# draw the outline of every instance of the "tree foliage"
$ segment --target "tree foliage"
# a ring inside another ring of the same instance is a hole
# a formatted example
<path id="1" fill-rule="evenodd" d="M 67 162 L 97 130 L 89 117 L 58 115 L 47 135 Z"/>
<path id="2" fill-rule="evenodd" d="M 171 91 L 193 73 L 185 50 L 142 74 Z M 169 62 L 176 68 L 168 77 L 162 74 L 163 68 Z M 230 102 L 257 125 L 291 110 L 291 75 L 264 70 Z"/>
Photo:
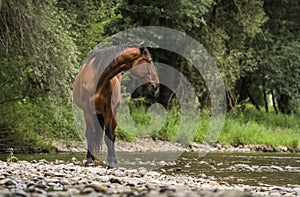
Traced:
<path id="1" fill-rule="evenodd" d="M 1 59 L 1 89 L 0 102 L 3 103 L 7 101 L 19 98 L 36 98 L 40 96 L 51 95 L 57 95 L 62 97 L 68 95 L 66 89 L 71 88 L 72 77 L 74 73 L 74 64 L 76 64 L 76 47 L 71 36 L 67 30 L 69 26 L 68 21 L 69 20 L 63 12 L 55 7 L 55 1 L 21 1 L 13 0 L 11 1 L 3 1 L 1 5 L 0 28 L 0 41 L 2 45 L 0 49 Z"/>
<path id="2" fill-rule="evenodd" d="M 299 110 L 300 70 L 300 36 L 299 38 L 300 28 L 299 14 L 300 12 L 300 1 L 290 1 L 278 2 L 266 0 L 265 7 L 266 13 L 270 16 L 270 20 L 265 24 L 265 28 L 268 32 L 267 42 L 265 42 L 265 61 L 263 66 L 265 74 L 265 79 L 267 82 L 267 88 L 274 91 L 277 98 L 279 110 L 283 113 L 297 112 Z"/>
<path id="3" fill-rule="evenodd" d="M 117 13 L 119 6 L 119 0 L 108 1 L 98 0 L 85 1 L 69 0 L 61 0 L 57 2 L 56 6 L 63 10 L 66 14 L 70 20 L 70 26 L 69 31 L 71 32 L 76 44 L 78 48 L 77 52 L 80 60 L 84 59 L 89 52 L 101 41 L 105 38 L 109 36 L 106 29 L 114 29 L 113 22 L 118 20 L 123 17 Z M 120 31 L 120 29 L 116 29 L 115 32 Z"/>
<path id="4" fill-rule="evenodd" d="M 299 113 L 300 97 L 300 0 L 275 1 L 271 0 L 174 0 L 156 1 L 120 0 L 107 1 L 101 0 L 54 0 L 44 1 L 22 0 L 0 0 L 0 89 L 1 131 L 21 130 L 27 131 L 23 125 L 30 124 L 29 128 L 33 128 L 38 125 L 60 125 L 71 130 L 66 124 L 70 117 L 57 116 L 57 111 L 47 110 L 48 115 L 55 123 L 41 117 L 34 124 L 31 118 L 20 119 L 21 114 L 17 110 L 28 109 L 33 114 L 43 113 L 45 109 L 51 109 L 51 103 L 59 102 L 61 106 L 69 106 L 73 79 L 87 53 L 103 40 L 113 34 L 132 27 L 153 25 L 169 27 L 186 33 L 201 42 L 215 60 L 222 73 L 226 88 L 229 109 L 241 103 L 250 102 L 259 110 L 263 105 L 267 111 L 270 104 L 268 97 L 272 94 L 274 110 L 285 114 L 294 113 Z M 192 83 L 203 106 L 209 106 L 209 94 L 204 80 L 194 68 L 185 60 L 177 55 L 164 50 L 150 49 L 156 61 L 166 63 L 181 71 Z M 168 101 L 172 92 L 162 87 L 160 99 Z M 15 126 L 13 120 L 24 121 Z M 60 114 L 68 109 L 61 109 Z"/>
<path id="5" fill-rule="evenodd" d="M 32 147 L 38 149 L 42 147 L 47 147 L 48 142 L 43 139 L 40 135 L 40 131 L 44 130 L 51 133 L 46 125 L 50 125 L 51 121 L 56 119 L 57 108 L 52 108 L 50 103 L 37 104 L 45 100 L 52 100 L 52 102 L 67 102 L 70 98 L 70 92 L 75 71 L 74 67 L 77 63 L 77 59 L 76 54 L 77 48 L 68 29 L 70 20 L 63 11 L 57 8 L 55 0 L 45 1 L 36 1 L 26 0 L 22 1 L 14 0 L 5 0 L 1 1 L 0 14 L 0 71 L 0 107 L 1 112 L 0 131 L 1 139 L 12 140 L 15 146 L 20 143 L 25 148 Z M 62 122 L 70 118 L 68 117 L 61 117 L 60 121 Z M 44 114 L 45 110 L 50 109 L 48 114 Z M 11 146 L 8 140 L 4 145 Z M 52 123 L 51 129 L 57 128 Z"/>

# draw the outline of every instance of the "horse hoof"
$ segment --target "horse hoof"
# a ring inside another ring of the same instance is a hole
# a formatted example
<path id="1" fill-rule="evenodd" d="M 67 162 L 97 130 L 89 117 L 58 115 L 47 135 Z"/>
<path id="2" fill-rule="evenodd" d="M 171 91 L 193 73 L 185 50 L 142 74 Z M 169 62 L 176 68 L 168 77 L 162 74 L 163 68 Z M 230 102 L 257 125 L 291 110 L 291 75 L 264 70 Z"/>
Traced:
<path id="1" fill-rule="evenodd" d="M 85 167 L 94 167 L 95 165 L 93 162 L 91 163 L 86 162 L 85 165 Z"/>
<path id="2" fill-rule="evenodd" d="M 108 167 L 108 169 L 117 169 L 117 167 L 118 169 L 117 164 L 109 164 Z"/>

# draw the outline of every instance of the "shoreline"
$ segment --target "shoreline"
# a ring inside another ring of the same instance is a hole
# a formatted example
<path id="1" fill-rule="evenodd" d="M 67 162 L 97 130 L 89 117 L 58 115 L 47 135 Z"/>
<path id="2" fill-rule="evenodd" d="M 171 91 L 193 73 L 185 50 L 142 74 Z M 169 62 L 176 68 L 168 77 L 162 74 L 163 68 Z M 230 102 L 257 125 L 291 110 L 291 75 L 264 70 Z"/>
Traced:
<path id="1" fill-rule="evenodd" d="M 173 143 L 166 141 L 157 140 L 155 141 L 150 138 L 138 138 L 130 142 L 125 141 L 121 140 L 117 140 L 115 143 L 116 152 L 178 152 L 214 152 L 231 152 L 244 153 L 267 152 L 295 153 L 300 153 L 300 149 L 293 149 L 289 147 L 285 146 L 280 146 L 276 148 L 269 145 L 260 144 L 246 145 L 240 145 L 236 147 L 235 146 L 218 143 L 208 144 L 202 144 L 194 142 L 188 145 L 186 144 Z M 81 141 L 75 141 L 67 142 L 60 140 L 54 143 L 55 152 L 60 153 L 68 153 L 66 152 L 75 153 L 86 153 L 86 147 L 85 142 Z M 102 151 L 106 151 L 106 146 L 107 145 L 103 144 Z"/>

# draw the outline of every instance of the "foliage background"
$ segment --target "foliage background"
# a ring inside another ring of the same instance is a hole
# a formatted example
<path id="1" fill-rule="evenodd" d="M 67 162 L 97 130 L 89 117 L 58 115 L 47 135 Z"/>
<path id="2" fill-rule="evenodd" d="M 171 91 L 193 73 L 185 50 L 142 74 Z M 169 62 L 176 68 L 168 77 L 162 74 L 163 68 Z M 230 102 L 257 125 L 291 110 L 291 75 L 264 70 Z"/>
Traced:
<path id="1" fill-rule="evenodd" d="M 5 151 L 9 147 L 29 151 L 49 151 L 52 147 L 52 141 L 59 138 L 66 139 L 78 139 L 72 116 L 71 108 L 72 104 L 71 98 L 72 82 L 86 54 L 105 38 L 125 29 L 138 26 L 156 25 L 169 27 L 186 33 L 202 43 L 214 58 L 223 75 L 226 88 L 228 103 L 228 111 L 232 113 L 238 109 L 243 113 L 231 118 L 245 121 L 242 114 L 246 113 L 250 103 L 259 112 L 252 112 L 252 119 L 263 116 L 262 113 L 269 112 L 267 116 L 272 123 L 278 116 L 280 120 L 292 119 L 292 126 L 281 125 L 270 130 L 275 130 L 279 127 L 290 129 L 299 134 L 299 125 L 298 118 L 300 102 L 300 0 L 177 0 L 154 1 L 120 0 L 105 1 L 99 0 L 54 0 L 44 1 L 22 0 L 0 0 L 0 116 L 0 131 L 1 151 Z M 203 110 L 209 109 L 209 93 L 206 89 L 205 83 L 195 71 L 192 66 L 187 64 L 182 58 L 168 52 L 152 49 L 152 53 L 156 61 L 168 64 L 185 74 L 193 84 L 196 90 Z M 172 93 L 162 87 L 161 94 L 158 101 L 167 105 Z M 154 138 L 169 139 L 163 133 Z M 195 140 L 201 141 L 201 134 Z M 252 141 L 243 140 L 249 143 L 256 143 Z M 120 136 L 124 136 L 121 130 Z M 297 144 L 299 140 L 292 143 Z M 239 129 L 244 130 L 248 127 Z"/>

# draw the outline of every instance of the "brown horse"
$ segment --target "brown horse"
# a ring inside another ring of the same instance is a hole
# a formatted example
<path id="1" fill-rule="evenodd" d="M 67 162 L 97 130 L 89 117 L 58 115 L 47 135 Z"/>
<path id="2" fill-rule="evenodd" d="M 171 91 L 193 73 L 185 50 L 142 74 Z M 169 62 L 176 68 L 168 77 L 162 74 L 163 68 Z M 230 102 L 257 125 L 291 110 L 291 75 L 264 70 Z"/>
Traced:
<path id="1" fill-rule="evenodd" d="M 117 162 L 115 154 L 114 144 L 116 135 L 115 130 L 117 123 L 117 114 L 121 99 L 121 72 L 129 70 L 135 76 L 143 80 L 149 92 L 154 93 L 158 87 L 159 82 L 157 73 L 152 60 L 151 55 L 142 42 L 140 45 L 132 46 L 114 46 L 102 49 L 97 49 L 92 52 L 76 77 L 74 82 L 73 91 L 73 100 L 78 107 L 82 109 L 84 113 L 86 126 L 87 149 L 87 157 L 86 166 L 94 165 L 94 162 L 99 160 L 100 149 L 103 136 L 103 129 L 105 132 L 104 140 L 107 146 L 108 154 L 107 160 L 108 162 L 108 168 L 117 168 Z"/>

